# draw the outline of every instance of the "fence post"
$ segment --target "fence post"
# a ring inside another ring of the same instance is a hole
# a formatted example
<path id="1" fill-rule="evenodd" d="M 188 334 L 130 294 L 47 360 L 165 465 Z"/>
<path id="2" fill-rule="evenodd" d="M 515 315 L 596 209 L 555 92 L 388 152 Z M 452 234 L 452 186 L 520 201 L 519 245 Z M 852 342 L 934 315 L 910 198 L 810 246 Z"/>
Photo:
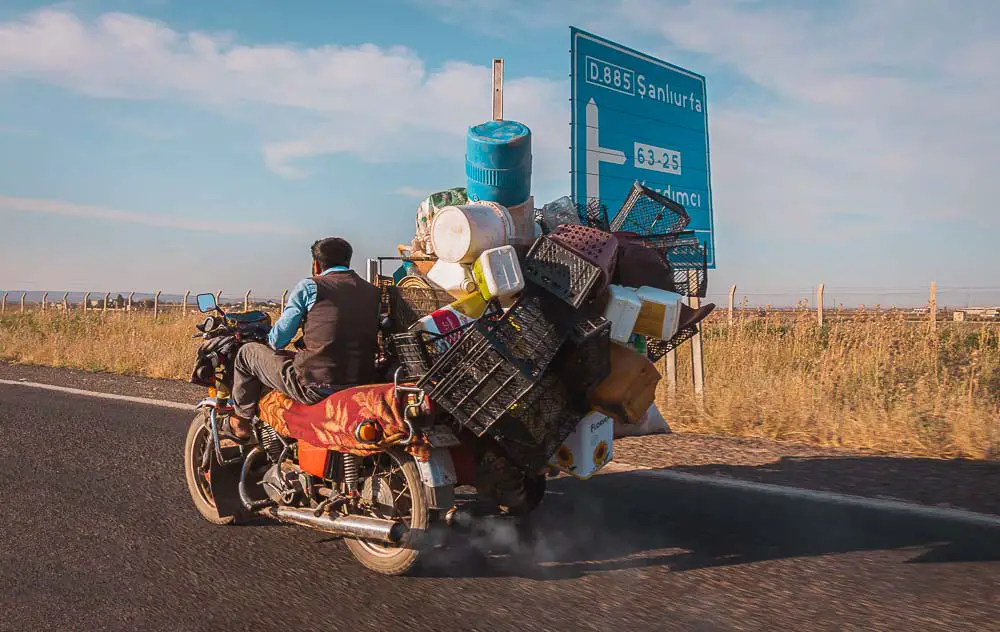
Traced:
<path id="1" fill-rule="evenodd" d="M 222 290 L 218 290 L 216 294 L 216 301 L 217 305 L 221 306 L 221 298 Z"/>
<path id="2" fill-rule="evenodd" d="M 133 300 L 135 292 L 133 291 L 131 292 L 130 292 L 127 298 L 127 302 L 126 311 L 131 312 L 133 308 Z"/>
<path id="3" fill-rule="evenodd" d="M 734 303 L 735 295 L 737 287 L 734 283 L 730 288 L 729 296 L 728 311 L 728 323 L 731 327 L 734 323 Z"/>
<path id="4" fill-rule="evenodd" d="M 187 290 L 184 295 L 182 301 L 182 314 L 187 314 L 187 310 L 188 302 L 190 294 L 190 290 Z"/>
<path id="5" fill-rule="evenodd" d="M 244 312 L 250 312 L 250 298 L 252 290 L 248 289 L 245 294 L 244 308 Z"/>
<path id="6" fill-rule="evenodd" d="M 62 304 L 64 311 L 69 311 L 68 296 L 69 292 L 65 292 L 62 298 Z"/>
<path id="7" fill-rule="evenodd" d="M 819 327 L 822 328 L 824 324 L 824 283 L 821 282 L 818 287 L 817 294 L 817 318 Z"/>
<path id="8" fill-rule="evenodd" d="M 937 297 L 937 289 L 936 282 L 932 281 L 930 285 L 929 309 L 931 321 L 931 331 L 936 333 Z"/>
<path id="9" fill-rule="evenodd" d="M 90 307 L 89 304 L 91 292 L 86 292 L 83 299 L 83 312 L 86 313 Z"/>
<path id="10" fill-rule="evenodd" d="M 289 293 L 287 289 L 283 291 L 281 298 L 281 306 L 282 310 L 283 310 L 286 304 L 288 293 Z"/>
<path id="11" fill-rule="evenodd" d="M 157 290 L 154 295 L 154 318 L 158 317 L 159 311 L 159 300 L 162 290 Z"/>
<path id="12" fill-rule="evenodd" d="M 104 295 L 103 302 L 102 311 L 106 312 L 108 308 L 108 306 L 110 299 L 110 292 L 109 292 Z"/>
<path id="13" fill-rule="evenodd" d="M 672 349 L 666 354 L 664 359 L 666 366 L 667 380 L 668 400 L 671 404 L 676 400 L 677 386 L 677 364 L 676 351 Z"/>
<path id="14" fill-rule="evenodd" d="M 493 89 L 492 110 L 492 117 L 494 121 L 499 121 L 503 120 L 503 76 L 504 62 L 502 58 L 493 58 L 493 70 L 492 85 Z"/>
<path id="15" fill-rule="evenodd" d="M 44 311 L 46 305 L 48 293 L 44 291 L 41 297 L 40 310 L 40 311 Z"/>
<path id="16" fill-rule="evenodd" d="M 2 295 L 2 299 L 0 299 L 0 313 L 5 313 L 6 311 L 8 292 L 4 292 Z"/>
<path id="17" fill-rule="evenodd" d="M 24 313 L 25 309 L 26 298 L 27 292 L 23 292 L 20 298 L 20 309 L 21 313 Z"/>
<path id="18" fill-rule="evenodd" d="M 701 328 L 699 325 L 698 332 L 691 338 L 692 348 L 692 362 L 693 384 L 696 397 L 696 401 L 699 408 L 703 407 L 704 403 L 704 378 L 703 353 L 701 335 Z M 697 288 L 698 286 L 695 270 L 688 270 L 688 284 L 689 288 Z M 700 309 L 700 298 L 695 295 L 689 298 L 689 305 L 695 309 Z"/>

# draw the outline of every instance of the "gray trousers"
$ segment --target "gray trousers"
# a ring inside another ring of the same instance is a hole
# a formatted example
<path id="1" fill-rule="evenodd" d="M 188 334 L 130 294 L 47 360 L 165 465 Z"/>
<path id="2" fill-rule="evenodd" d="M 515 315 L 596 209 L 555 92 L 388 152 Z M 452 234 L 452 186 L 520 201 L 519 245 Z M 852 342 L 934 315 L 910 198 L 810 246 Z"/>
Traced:
<path id="1" fill-rule="evenodd" d="M 281 392 L 299 403 L 308 404 L 318 403 L 328 396 L 328 392 L 303 386 L 299 381 L 293 365 L 293 353 L 275 351 L 262 343 L 247 343 L 240 348 L 234 362 L 233 404 L 236 415 L 244 419 L 252 419 L 258 412 L 258 403 L 264 387 Z"/>

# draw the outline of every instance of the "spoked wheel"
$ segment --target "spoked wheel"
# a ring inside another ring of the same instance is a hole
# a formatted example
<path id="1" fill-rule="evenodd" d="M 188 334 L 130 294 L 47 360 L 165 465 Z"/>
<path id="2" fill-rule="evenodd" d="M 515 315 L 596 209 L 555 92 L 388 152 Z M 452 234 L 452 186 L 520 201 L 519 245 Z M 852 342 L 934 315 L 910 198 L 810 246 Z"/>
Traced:
<path id="1" fill-rule="evenodd" d="M 223 525 L 233 523 L 234 517 L 220 517 L 211 488 L 211 460 L 215 458 L 212 437 L 207 425 L 208 413 L 203 408 L 196 415 L 189 427 L 184 450 L 186 480 L 194 505 L 203 518 L 215 524 Z"/>
<path id="2" fill-rule="evenodd" d="M 407 528 L 407 533 L 398 545 L 386 545 L 358 539 L 345 539 L 346 545 L 356 559 L 369 569 L 385 575 L 401 575 L 409 571 L 417 562 L 426 539 L 425 535 L 430 522 L 430 514 L 424 489 L 416 464 L 411 456 L 401 451 L 391 451 L 365 459 L 359 487 L 361 492 L 363 513 L 374 517 L 401 521 Z"/>

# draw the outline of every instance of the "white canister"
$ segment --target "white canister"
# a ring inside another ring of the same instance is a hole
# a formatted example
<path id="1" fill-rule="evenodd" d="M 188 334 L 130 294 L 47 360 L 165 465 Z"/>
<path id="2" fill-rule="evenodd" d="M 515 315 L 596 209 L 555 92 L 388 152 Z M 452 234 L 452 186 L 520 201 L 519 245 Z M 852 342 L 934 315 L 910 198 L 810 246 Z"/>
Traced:
<path id="1" fill-rule="evenodd" d="M 588 479 L 614 459 L 614 431 L 615 425 L 613 419 L 597 411 L 592 411 L 579 421 L 575 430 L 560 446 L 550 460 L 549 465 L 580 479 Z"/>
<path id="2" fill-rule="evenodd" d="M 472 263 L 483 251 L 509 244 L 514 228 L 510 214 L 505 207 L 491 203 L 476 203 L 458 206 L 448 206 L 441 209 L 434 216 L 431 226 L 431 239 L 434 252 L 439 259 L 448 263 Z"/>
<path id="3" fill-rule="evenodd" d="M 635 289 L 616 285 L 608 286 L 610 296 L 603 316 L 612 323 L 610 339 L 621 344 L 627 344 L 634 329 L 642 307 L 642 303 Z"/>
<path id="4" fill-rule="evenodd" d="M 502 247 L 488 250 L 480 255 L 473 267 L 473 275 L 480 293 L 487 299 L 494 298 L 506 298 L 521 292 L 526 285 L 514 246 L 507 245 Z"/>
<path id="5" fill-rule="evenodd" d="M 477 287 L 471 267 L 465 264 L 447 262 L 439 259 L 434 264 L 425 276 L 433 283 L 457 298 L 461 298 L 476 291 Z"/>
<path id="6" fill-rule="evenodd" d="M 684 298 L 679 294 L 653 287 L 643 286 L 635 292 L 641 303 L 641 309 L 635 324 L 634 333 L 663 340 L 669 340 L 676 334 L 679 323 L 682 302 Z"/>

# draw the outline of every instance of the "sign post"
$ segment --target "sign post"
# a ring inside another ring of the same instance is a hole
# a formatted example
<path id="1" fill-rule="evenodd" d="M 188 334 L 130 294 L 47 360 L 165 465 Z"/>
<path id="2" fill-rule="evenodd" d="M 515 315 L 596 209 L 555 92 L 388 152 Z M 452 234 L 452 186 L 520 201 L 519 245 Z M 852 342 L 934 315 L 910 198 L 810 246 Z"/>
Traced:
<path id="1" fill-rule="evenodd" d="M 687 230 L 693 230 L 706 250 L 709 269 L 716 268 L 711 188 L 705 77 L 575 28 L 571 28 L 572 82 L 572 195 L 578 205 L 596 200 L 606 205 L 611 221 L 637 181 L 683 205 L 692 220 Z"/>

